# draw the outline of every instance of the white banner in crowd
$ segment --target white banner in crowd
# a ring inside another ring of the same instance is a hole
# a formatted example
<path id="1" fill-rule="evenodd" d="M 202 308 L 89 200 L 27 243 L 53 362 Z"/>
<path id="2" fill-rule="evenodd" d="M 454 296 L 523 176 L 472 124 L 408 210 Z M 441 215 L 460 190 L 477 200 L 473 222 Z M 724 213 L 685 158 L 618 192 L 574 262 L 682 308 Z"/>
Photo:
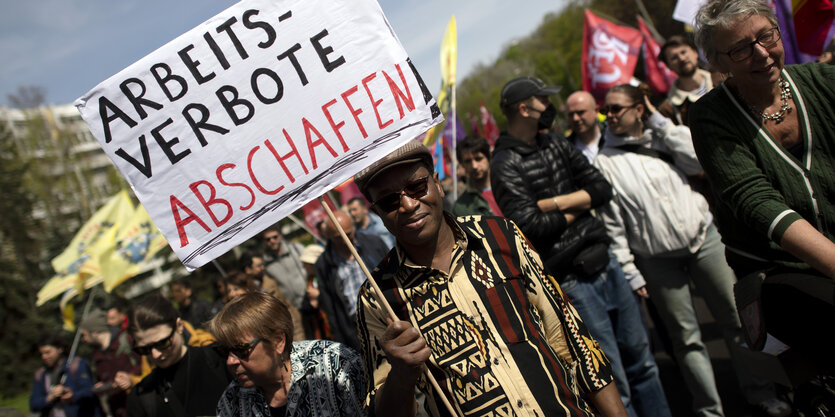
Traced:
<path id="1" fill-rule="evenodd" d="M 75 103 L 97 140 L 127 180 L 185 266 L 190 269 L 201 266 L 266 228 L 442 120 L 441 114 L 375 0 L 247 0 L 234 5 L 93 88 Z"/>
<path id="2" fill-rule="evenodd" d="M 707 0 L 678 0 L 675 7 L 673 14 L 674 19 L 688 25 L 693 26 L 695 21 L 695 16 L 699 9 Z"/>

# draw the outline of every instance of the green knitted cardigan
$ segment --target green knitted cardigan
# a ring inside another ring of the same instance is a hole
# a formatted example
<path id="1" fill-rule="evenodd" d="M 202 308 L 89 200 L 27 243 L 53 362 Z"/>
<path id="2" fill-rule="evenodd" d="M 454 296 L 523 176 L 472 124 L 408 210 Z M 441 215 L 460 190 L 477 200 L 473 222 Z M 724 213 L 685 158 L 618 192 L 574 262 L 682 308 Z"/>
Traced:
<path id="1" fill-rule="evenodd" d="M 798 112 L 803 160 L 798 159 L 777 143 L 748 110 L 748 106 L 724 83 L 701 98 L 690 110 L 690 124 L 696 153 L 710 181 L 718 203 L 713 202 L 720 230 L 727 248 L 728 261 L 738 274 L 778 266 L 794 269 L 810 269 L 807 265 L 781 248 L 779 243 L 786 229 L 795 221 L 804 218 L 832 241 L 835 230 L 835 108 L 835 66 L 812 63 L 784 67 L 782 78 L 789 81 L 795 105 L 793 111 Z"/>

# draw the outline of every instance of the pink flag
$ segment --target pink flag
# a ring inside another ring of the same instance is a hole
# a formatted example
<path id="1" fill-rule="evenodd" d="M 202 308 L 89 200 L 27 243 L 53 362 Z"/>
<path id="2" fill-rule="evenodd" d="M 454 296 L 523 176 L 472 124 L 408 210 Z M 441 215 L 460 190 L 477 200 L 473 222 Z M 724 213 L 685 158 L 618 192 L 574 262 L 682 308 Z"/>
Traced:
<path id="1" fill-rule="evenodd" d="M 488 110 L 483 103 L 480 103 L 480 108 L 481 120 L 483 128 L 483 135 L 487 140 L 491 147 L 493 147 L 500 133 L 497 125 L 493 116 Z"/>
<path id="2" fill-rule="evenodd" d="M 667 67 L 658 57 L 661 48 L 659 44 L 652 35 L 642 19 L 638 16 L 639 28 L 644 40 L 643 51 L 643 55 L 647 82 L 652 89 L 657 93 L 662 94 L 666 94 L 678 76 L 667 68 Z"/>
<path id="3" fill-rule="evenodd" d="M 313 199 L 302 207 L 304 214 L 304 220 L 309 229 L 318 236 L 319 232 L 318 228 L 316 226 L 322 221 L 327 220 L 327 214 L 318 199 Z M 334 212 L 337 208 L 326 194 L 324 199 Z"/>
<path id="4" fill-rule="evenodd" d="M 642 42 L 641 33 L 636 29 L 620 26 L 598 17 L 586 9 L 585 15 L 582 60 L 582 73 L 583 89 L 590 92 L 601 103 L 607 91 L 616 85 L 629 82 L 633 75 L 638 59 Z"/>

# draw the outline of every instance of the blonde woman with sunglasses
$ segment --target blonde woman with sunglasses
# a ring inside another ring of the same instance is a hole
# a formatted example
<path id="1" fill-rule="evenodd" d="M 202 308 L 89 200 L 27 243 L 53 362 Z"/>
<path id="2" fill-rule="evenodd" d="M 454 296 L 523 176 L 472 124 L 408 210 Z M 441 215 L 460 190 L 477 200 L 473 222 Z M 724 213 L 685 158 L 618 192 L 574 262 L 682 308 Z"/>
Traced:
<path id="1" fill-rule="evenodd" d="M 223 417 L 332 416 L 361 416 L 365 382 L 360 358 L 356 352 L 342 344 L 321 340 L 293 342 L 293 323 L 287 307 L 274 296 L 261 292 L 251 292 L 238 297 L 229 302 L 210 323 L 211 332 L 216 336 L 228 368 L 235 379 L 226 389 L 217 404 L 217 415 Z"/>

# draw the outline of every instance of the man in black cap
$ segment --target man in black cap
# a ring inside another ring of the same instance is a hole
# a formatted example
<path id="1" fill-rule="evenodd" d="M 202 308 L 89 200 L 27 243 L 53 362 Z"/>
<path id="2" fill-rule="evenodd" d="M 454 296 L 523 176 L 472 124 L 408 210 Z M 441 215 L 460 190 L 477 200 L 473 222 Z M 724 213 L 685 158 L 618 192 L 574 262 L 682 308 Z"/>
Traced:
<path id="1" fill-rule="evenodd" d="M 508 120 L 508 128 L 497 140 L 491 165 L 491 181 L 494 195 L 503 214 L 516 223 L 543 257 L 545 272 L 554 277 L 563 289 L 610 361 L 613 375 L 623 402 L 630 415 L 653 416 L 669 416 L 670 412 L 660 381 L 638 304 L 616 258 L 609 249 L 610 242 L 603 223 L 591 214 L 591 210 L 608 202 L 612 195 L 612 187 L 589 162 L 587 158 L 564 138 L 555 134 L 540 132 L 551 127 L 556 111 L 548 98 L 561 90 L 533 77 L 523 77 L 509 81 L 501 91 L 501 108 Z"/>
<path id="2" fill-rule="evenodd" d="M 380 263 L 372 275 L 400 320 L 393 321 L 374 296 L 368 281 L 360 291 L 357 320 L 363 358 L 369 376 L 366 404 L 372 416 L 414 416 L 417 410 L 414 397 L 416 387 L 426 394 L 426 411 L 435 417 L 447 413 L 438 395 L 421 375 L 427 366 L 441 386 L 456 415 L 504 415 L 589 416 L 593 414 L 583 396 L 604 416 L 627 416 L 612 380 L 607 359 L 552 277 L 545 275 L 538 255 L 515 225 L 505 218 L 473 216 L 456 219 L 442 211 L 444 193 L 434 169 L 430 152 L 419 142 L 412 141 L 358 173 L 354 180 L 396 240 L 396 245 Z"/>

